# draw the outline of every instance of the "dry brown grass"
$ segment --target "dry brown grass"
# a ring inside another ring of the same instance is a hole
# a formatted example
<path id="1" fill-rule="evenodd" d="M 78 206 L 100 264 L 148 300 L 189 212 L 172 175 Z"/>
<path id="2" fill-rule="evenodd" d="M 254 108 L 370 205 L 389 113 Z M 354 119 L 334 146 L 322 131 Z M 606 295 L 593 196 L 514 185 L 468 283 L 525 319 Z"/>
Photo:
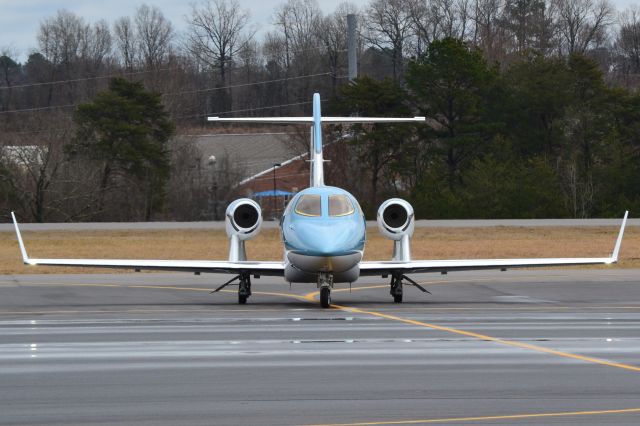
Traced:
<path id="1" fill-rule="evenodd" d="M 418 259 L 553 257 L 604 257 L 611 252 L 617 232 L 613 227 L 558 228 L 546 227 L 499 227 L 495 228 L 417 228 L 412 244 L 413 258 Z M 23 232 L 30 257 L 51 257 L 169 259 L 227 259 L 227 240 L 224 231 L 204 230 L 171 230 L 167 231 L 89 231 Z M 43 267 L 25 267 L 21 262 L 18 245 L 14 234 L 0 232 L 0 274 L 118 272 L 113 270 Z M 246 244 L 249 259 L 268 260 L 282 260 L 282 246 L 278 230 L 263 230 L 259 236 Z M 626 230 L 621 252 L 620 267 L 640 267 L 640 228 L 631 227 Z M 384 239 L 376 230 L 371 229 L 368 234 L 368 240 L 365 252 L 365 260 L 389 259 L 392 247 L 391 241 Z"/>

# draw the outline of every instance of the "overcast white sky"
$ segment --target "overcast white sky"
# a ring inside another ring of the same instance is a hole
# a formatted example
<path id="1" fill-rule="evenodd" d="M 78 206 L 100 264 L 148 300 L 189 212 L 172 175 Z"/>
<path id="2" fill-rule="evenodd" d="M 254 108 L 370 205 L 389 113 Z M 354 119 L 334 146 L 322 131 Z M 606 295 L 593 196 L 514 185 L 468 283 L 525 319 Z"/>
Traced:
<path id="1" fill-rule="evenodd" d="M 111 23 L 117 18 L 123 16 L 132 16 L 136 8 L 146 1 L 126 0 L 104 0 L 100 1 L 64 0 L 0 0 L 0 50 L 10 48 L 16 51 L 19 59 L 23 61 L 31 50 L 36 47 L 36 35 L 39 24 L 43 19 L 53 15 L 60 9 L 66 9 L 83 17 L 89 22 L 94 22 L 100 19 L 105 19 Z M 242 7 L 250 10 L 252 22 L 258 25 L 260 32 L 264 32 L 269 29 L 274 8 L 285 0 L 239 0 Z M 146 4 L 158 6 L 178 31 L 185 29 L 185 15 L 189 14 L 191 0 L 147 0 Z M 319 0 L 318 3 L 325 14 L 333 12 L 337 6 L 345 0 Z M 631 5 L 637 4 L 637 0 L 611 0 L 618 10 L 622 10 Z M 370 1 L 367 0 L 350 0 L 350 3 L 363 7 Z"/>
<path id="2" fill-rule="evenodd" d="M 17 50 L 20 60 L 24 60 L 32 49 L 37 46 L 36 35 L 40 22 L 44 19 L 53 15 L 60 9 L 65 9 L 83 17 L 87 22 L 94 22 L 100 19 L 104 19 L 111 23 L 120 16 L 132 16 L 138 6 L 144 3 L 158 6 L 178 31 L 185 29 L 185 15 L 189 15 L 191 0 L 104 0 L 100 1 L 90 0 L 0 0 L 0 51 L 8 47 Z M 282 4 L 285 0 L 239 0 L 240 5 L 250 11 L 252 23 L 256 24 L 262 33 L 270 29 L 272 13 L 276 6 Z M 321 0 L 317 2 L 325 14 L 332 13 L 343 0 Z M 352 0 L 348 2 L 362 7 L 367 4 L 369 0 Z"/>

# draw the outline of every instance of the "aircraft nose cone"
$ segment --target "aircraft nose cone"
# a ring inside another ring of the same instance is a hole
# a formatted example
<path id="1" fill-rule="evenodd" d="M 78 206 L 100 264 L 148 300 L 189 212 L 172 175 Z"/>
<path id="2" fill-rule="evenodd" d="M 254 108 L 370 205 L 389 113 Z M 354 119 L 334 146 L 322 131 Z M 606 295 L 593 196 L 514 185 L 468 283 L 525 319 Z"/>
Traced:
<path id="1" fill-rule="evenodd" d="M 347 254 L 359 249 L 363 236 L 360 229 L 354 228 L 352 224 L 338 222 L 330 223 L 301 226 L 296 229 L 295 236 L 292 241 L 295 250 L 311 255 L 320 256 L 333 256 Z"/>
<path id="2" fill-rule="evenodd" d="M 339 242 L 330 230 L 325 230 L 327 231 L 307 235 L 304 241 L 304 243 L 308 251 L 312 252 L 316 255 L 325 256 L 339 254 L 349 249 Z"/>

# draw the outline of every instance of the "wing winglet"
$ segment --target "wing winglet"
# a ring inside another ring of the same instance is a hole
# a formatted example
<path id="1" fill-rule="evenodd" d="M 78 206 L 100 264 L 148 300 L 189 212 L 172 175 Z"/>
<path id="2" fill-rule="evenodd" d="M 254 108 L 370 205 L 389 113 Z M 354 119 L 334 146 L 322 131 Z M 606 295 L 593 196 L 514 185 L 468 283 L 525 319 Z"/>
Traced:
<path id="1" fill-rule="evenodd" d="M 628 211 L 626 211 L 620 229 L 613 252 L 610 259 L 610 263 L 615 263 L 618 261 L 618 257 L 621 244 L 623 237 L 624 232 L 626 225 L 628 215 Z"/>
<path id="2" fill-rule="evenodd" d="M 18 225 L 14 212 L 12 210 L 11 214 L 13 221 L 16 233 L 20 248 L 24 264 L 30 264 L 29 258 L 27 254 L 26 250 Z"/>

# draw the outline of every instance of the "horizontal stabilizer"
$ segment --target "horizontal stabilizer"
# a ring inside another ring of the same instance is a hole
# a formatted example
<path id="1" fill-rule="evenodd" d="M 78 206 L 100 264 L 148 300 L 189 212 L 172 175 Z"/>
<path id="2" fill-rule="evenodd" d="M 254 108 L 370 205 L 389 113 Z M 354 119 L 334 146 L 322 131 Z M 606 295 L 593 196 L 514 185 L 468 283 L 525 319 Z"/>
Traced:
<path id="1" fill-rule="evenodd" d="M 314 122 L 314 117 L 262 117 L 232 118 L 208 117 L 207 120 L 211 122 L 247 123 L 280 124 L 309 124 Z M 400 118 L 390 117 L 321 117 L 321 123 L 342 123 L 346 124 L 365 123 L 393 123 L 416 122 L 424 122 L 426 117 L 418 116 L 413 117 Z"/>

